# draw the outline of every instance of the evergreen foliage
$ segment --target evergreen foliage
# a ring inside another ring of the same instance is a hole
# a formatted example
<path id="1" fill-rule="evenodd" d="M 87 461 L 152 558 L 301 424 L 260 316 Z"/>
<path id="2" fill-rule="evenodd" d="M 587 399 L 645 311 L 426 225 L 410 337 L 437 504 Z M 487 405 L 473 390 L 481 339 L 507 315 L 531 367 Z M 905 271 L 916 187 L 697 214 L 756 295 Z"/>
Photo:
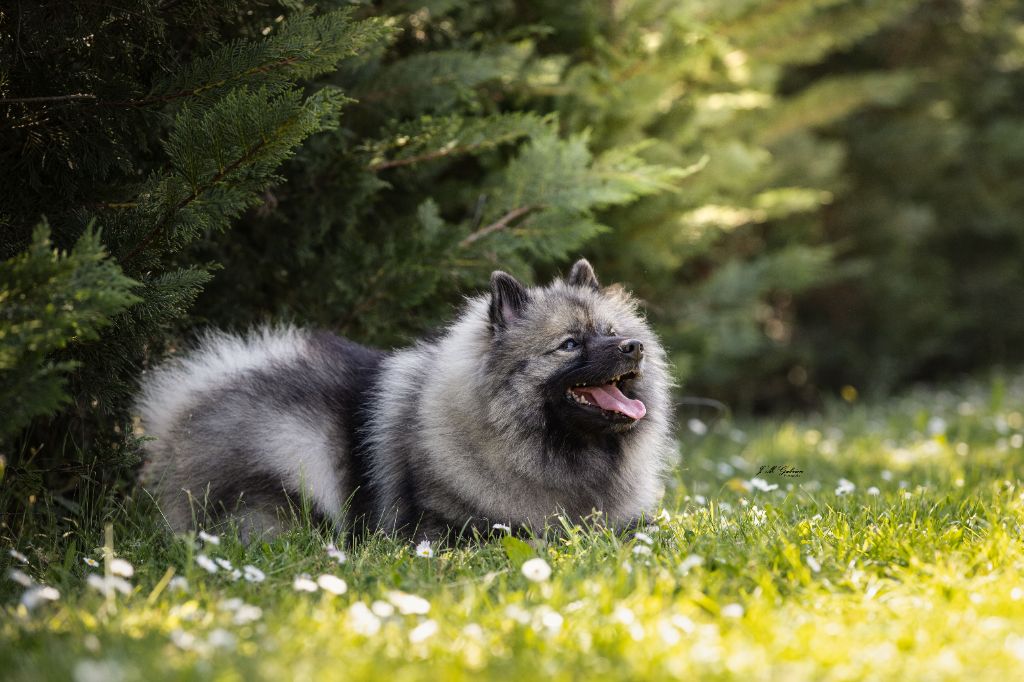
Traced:
<path id="1" fill-rule="evenodd" d="M 139 372 L 185 344 L 193 330 L 208 325 L 242 328 L 262 321 L 292 319 L 385 347 L 405 343 L 446 319 L 463 293 L 483 286 L 496 266 L 530 281 L 548 277 L 580 254 L 593 259 L 604 281 L 623 281 L 643 298 L 690 391 L 705 391 L 747 407 L 794 400 L 809 405 L 844 384 L 885 388 L 944 369 L 1020 358 L 1024 347 L 1020 167 L 1023 11 L 1009 0 L 970 5 L 942 0 L 632 0 L 614 3 L 424 1 L 394 0 L 374 6 L 344 2 L 141 0 L 126 7 L 47 1 L 0 8 L 0 253 L 4 299 L 25 302 L 0 312 L 1 450 L 25 500 L 56 486 L 45 474 L 66 458 L 104 465 L 110 482 L 124 476 L 136 453 L 129 403 Z M 50 243 L 31 227 L 48 223 Z"/>
<path id="2" fill-rule="evenodd" d="M 136 283 L 123 275 L 115 263 L 107 257 L 97 232 L 89 229 L 70 252 L 62 253 L 51 247 L 48 225 L 44 222 L 35 228 L 29 248 L 0 266 L 0 412 L 4 417 L 0 424 L 0 438 L 10 438 L 27 425 L 32 417 L 50 413 L 69 400 L 64 390 L 65 375 L 80 364 L 74 360 L 54 358 L 54 353 L 67 347 L 69 341 L 84 342 L 98 339 L 100 329 L 110 324 L 112 318 L 140 300 L 130 292 Z"/>
<path id="3" fill-rule="evenodd" d="M 4 10 L 0 110 L 5 120 L 0 147 L 5 193 L 0 209 L 0 255 L 5 256 L 3 297 L 20 303 L 4 312 L 3 437 L 15 436 L 30 417 L 49 413 L 69 399 L 61 390 L 61 375 L 75 367 L 71 408 L 34 423 L 20 441 L 31 448 L 33 465 L 44 471 L 62 466 L 63 452 L 86 452 L 88 459 L 109 463 L 108 480 L 118 479 L 118 465 L 130 464 L 135 454 L 128 404 L 142 361 L 174 340 L 215 265 L 190 255 L 189 245 L 221 233 L 278 178 L 277 169 L 311 133 L 332 129 L 347 99 L 334 87 L 305 90 L 305 80 L 334 69 L 340 61 L 384 40 L 389 31 L 381 20 L 356 17 L 351 7 L 315 13 L 295 2 L 287 18 L 261 3 L 236 3 L 208 13 L 208 2 L 140 2 L 133 8 L 87 5 L 73 11 L 56 2 Z M 42 219 L 52 226 L 53 251 L 44 229 L 31 238 L 25 226 Z M 22 473 L 16 460 L 8 472 L 45 487 L 55 482 Z M 8 440 L 4 455 L 24 450 Z M 45 491 L 25 489 L 23 500 Z"/>

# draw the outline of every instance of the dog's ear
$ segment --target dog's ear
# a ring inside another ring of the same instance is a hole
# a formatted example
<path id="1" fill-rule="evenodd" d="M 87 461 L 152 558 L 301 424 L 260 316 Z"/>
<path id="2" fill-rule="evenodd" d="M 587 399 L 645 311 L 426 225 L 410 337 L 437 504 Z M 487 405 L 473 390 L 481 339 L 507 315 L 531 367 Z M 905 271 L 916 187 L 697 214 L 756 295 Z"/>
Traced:
<path id="1" fill-rule="evenodd" d="M 513 323 L 521 317 L 529 300 L 528 292 L 524 286 L 512 276 L 502 271 L 494 271 L 491 276 L 491 298 L 489 310 L 490 321 L 494 329 L 502 329 Z"/>
<path id="2" fill-rule="evenodd" d="M 599 285 L 598 280 L 591 264 L 585 259 L 579 259 L 573 266 L 567 278 L 567 283 L 574 286 L 588 287 L 595 290 L 599 289 Z"/>

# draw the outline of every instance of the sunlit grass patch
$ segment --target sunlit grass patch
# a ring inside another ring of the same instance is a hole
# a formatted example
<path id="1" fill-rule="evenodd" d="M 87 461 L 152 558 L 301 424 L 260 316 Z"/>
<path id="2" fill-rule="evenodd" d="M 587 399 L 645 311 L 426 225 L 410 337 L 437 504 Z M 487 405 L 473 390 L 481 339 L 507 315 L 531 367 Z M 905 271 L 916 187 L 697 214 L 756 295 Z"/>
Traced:
<path id="1" fill-rule="evenodd" d="M 1024 494 L 1021 485 L 1024 383 L 1006 386 L 966 385 L 944 392 L 924 391 L 880 404 L 836 405 L 824 414 L 799 420 L 720 424 L 706 433 L 682 430 L 683 465 L 669 487 L 665 508 L 640 529 L 617 535 L 595 524 L 567 528 L 529 543 L 498 532 L 494 540 L 463 546 L 423 546 L 378 536 L 341 548 L 325 530 L 303 525 L 272 540 L 245 546 L 231 532 L 173 537 L 163 531 L 151 505 L 141 498 L 114 515 L 112 544 L 100 534 L 63 537 L 62 520 L 11 539 L 0 632 L 0 666 L 15 679 L 356 679 L 585 678 L 716 679 L 1014 679 L 1024 662 Z"/>

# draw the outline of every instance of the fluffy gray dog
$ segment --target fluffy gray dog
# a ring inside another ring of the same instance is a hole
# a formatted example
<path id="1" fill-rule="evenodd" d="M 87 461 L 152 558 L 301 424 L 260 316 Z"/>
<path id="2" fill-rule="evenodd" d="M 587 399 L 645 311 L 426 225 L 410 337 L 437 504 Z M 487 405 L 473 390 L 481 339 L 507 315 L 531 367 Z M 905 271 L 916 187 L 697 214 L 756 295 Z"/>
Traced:
<path id="1" fill-rule="evenodd" d="M 662 492 L 662 477 L 672 457 L 670 380 L 664 351 L 630 295 L 617 286 L 601 288 L 589 262 L 580 259 L 567 278 L 543 287 L 526 287 L 505 272 L 493 272 L 490 294 L 469 299 L 458 318 L 435 339 L 391 352 L 371 350 L 334 335 L 291 328 L 264 329 L 244 337 L 209 333 L 196 349 L 146 374 L 137 408 L 149 440 L 142 477 L 175 531 L 234 515 L 245 535 L 279 526 L 278 509 L 303 499 L 314 514 L 348 528 L 380 529 L 424 538 L 474 528 L 486 534 L 495 523 L 538 530 L 556 512 L 576 521 L 598 510 L 616 528 L 652 511 Z"/>

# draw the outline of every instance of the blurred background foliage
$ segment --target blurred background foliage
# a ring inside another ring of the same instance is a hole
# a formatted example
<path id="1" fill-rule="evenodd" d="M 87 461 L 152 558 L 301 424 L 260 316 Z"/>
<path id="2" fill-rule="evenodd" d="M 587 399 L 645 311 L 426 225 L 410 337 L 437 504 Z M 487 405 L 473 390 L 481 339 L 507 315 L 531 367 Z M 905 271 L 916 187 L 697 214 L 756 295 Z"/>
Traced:
<path id="1" fill-rule="evenodd" d="M 688 392 L 717 397 L 744 411 L 815 406 L 845 386 L 882 394 L 914 381 L 1020 361 L 1024 347 L 1024 48 L 1024 6 L 1011 0 L 735 0 L 315 2 L 141 0 L 130 7 L 49 1 L 0 7 L 0 451 L 6 463 L 5 509 L 46 498 L 72 508 L 82 478 L 123 481 L 138 457 L 129 403 L 138 375 L 208 324 L 240 329 L 262 321 L 290 319 L 386 347 L 403 344 L 450 318 L 462 294 L 480 288 L 497 267 L 542 282 L 585 254 L 604 282 L 622 281 L 644 300 Z"/>

